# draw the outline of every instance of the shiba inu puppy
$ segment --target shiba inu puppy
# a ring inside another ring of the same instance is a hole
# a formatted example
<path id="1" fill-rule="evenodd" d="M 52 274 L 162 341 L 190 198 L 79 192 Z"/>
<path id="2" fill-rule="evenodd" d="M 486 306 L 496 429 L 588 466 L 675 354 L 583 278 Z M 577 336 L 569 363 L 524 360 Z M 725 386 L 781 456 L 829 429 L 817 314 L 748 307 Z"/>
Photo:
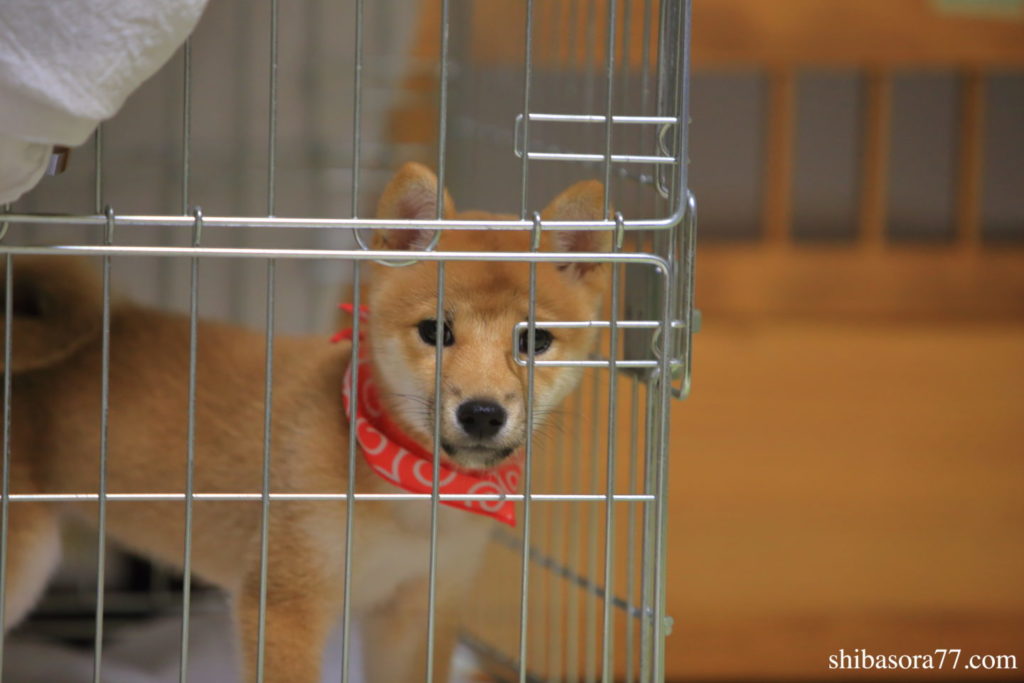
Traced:
<path id="1" fill-rule="evenodd" d="M 527 317 L 529 265 L 525 263 L 452 261 L 446 265 L 443 335 L 437 336 L 436 264 L 424 262 L 401 268 L 371 265 L 359 375 L 374 381 L 374 399 L 346 384 L 352 363 L 350 342 L 331 344 L 321 337 L 278 337 L 274 351 L 270 490 L 275 493 L 344 493 L 348 488 L 349 458 L 356 458 L 354 490 L 360 493 L 402 492 L 372 458 L 381 448 L 360 438 L 362 453 L 350 453 L 346 400 L 353 400 L 408 452 L 432 455 L 434 415 L 440 413 L 443 480 L 478 481 L 515 464 L 526 435 L 526 369 L 514 362 L 510 331 Z M 13 384 L 10 482 L 14 494 L 97 493 L 100 469 L 101 299 L 96 279 L 82 263 L 65 257 L 14 259 Z M 180 493 L 186 489 L 188 318 L 115 300 L 110 316 L 108 493 Z M 367 680 L 388 683 L 419 680 L 425 668 L 430 507 L 428 501 L 369 500 L 355 502 L 350 609 L 362 628 Z M 264 676 L 270 682 L 317 683 L 325 644 L 342 611 L 346 501 L 277 500 L 270 502 Z M 263 490 L 264 334 L 214 322 L 201 322 L 198 330 L 193 491 L 205 493 L 251 493 Z M 261 564 L 261 502 L 196 500 L 193 509 L 190 564 L 195 575 L 228 591 L 235 607 L 247 680 L 251 680 L 256 666 Z M 59 560 L 59 520 L 68 514 L 95 521 L 96 501 L 60 503 L 12 501 L 9 510 L 5 630 L 30 611 Z M 472 586 L 493 520 L 472 510 L 440 505 L 436 595 L 435 680 L 446 680 L 460 606 Z M 181 568 L 184 542 L 184 502 L 108 500 L 106 529 L 109 539 L 158 562 Z M 589 320 L 597 316 L 607 284 L 606 266 L 569 262 L 537 266 L 537 321 Z M 428 219 L 436 216 L 437 178 L 423 166 L 407 163 L 389 183 L 378 205 L 379 218 Z M 602 215 L 603 187 L 597 182 L 582 182 L 561 193 L 542 213 L 543 220 L 598 220 Z M 450 231 L 441 234 L 438 250 L 528 251 L 530 235 L 520 231 Z M 595 348 L 595 332 L 584 329 L 537 331 L 534 350 L 542 359 L 583 359 Z M 579 372 L 568 368 L 537 367 L 535 371 L 536 424 L 576 385 Z M 542 251 L 608 251 L 610 236 L 605 231 L 544 232 Z M 377 230 L 376 248 L 412 250 L 428 242 L 432 232 L 396 229 Z M 508 218 L 480 212 L 457 213 L 446 192 L 444 214 L 448 218 L 502 220 Z M 443 345 L 441 401 L 433 396 L 436 344 Z M 431 472 L 431 462 L 411 455 L 413 473 Z"/>

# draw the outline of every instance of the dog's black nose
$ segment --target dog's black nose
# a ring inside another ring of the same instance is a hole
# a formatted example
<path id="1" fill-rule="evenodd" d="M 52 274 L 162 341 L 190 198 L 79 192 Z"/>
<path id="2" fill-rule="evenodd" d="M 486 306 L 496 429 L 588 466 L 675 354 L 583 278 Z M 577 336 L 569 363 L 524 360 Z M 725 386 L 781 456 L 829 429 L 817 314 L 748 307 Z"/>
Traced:
<path id="1" fill-rule="evenodd" d="M 506 423 L 507 415 L 503 407 L 493 401 L 479 400 L 469 400 L 459 406 L 456 413 L 457 420 L 465 432 L 471 436 L 480 439 L 492 438 L 502 427 Z"/>

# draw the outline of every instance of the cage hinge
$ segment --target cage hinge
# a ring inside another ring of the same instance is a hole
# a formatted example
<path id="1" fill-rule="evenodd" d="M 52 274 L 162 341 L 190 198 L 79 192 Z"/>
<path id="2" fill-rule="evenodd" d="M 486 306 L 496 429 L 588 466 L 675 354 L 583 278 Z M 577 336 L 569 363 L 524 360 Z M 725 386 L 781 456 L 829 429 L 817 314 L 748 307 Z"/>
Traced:
<path id="1" fill-rule="evenodd" d="M 668 378 L 674 398 L 684 399 L 689 393 L 690 381 L 692 335 L 701 328 L 701 314 L 693 306 L 696 216 L 696 199 L 688 190 L 686 197 L 686 208 L 678 224 L 671 231 L 656 231 L 651 238 L 654 252 L 667 257 L 669 285 L 649 267 L 629 265 L 626 269 L 626 283 L 624 291 L 625 316 L 626 320 L 644 320 L 657 321 L 654 329 L 628 329 L 624 331 L 624 357 L 630 362 L 619 364 L 623 369 L 635 368 L 644 380 L 655 380 L 659 375 L 663 357 L 667 354 Z M 670 338 L 667 345 L 662 334 L 665 327 Z M 652 358 L 657 361 L 644 363 L 633 359 Z"/>

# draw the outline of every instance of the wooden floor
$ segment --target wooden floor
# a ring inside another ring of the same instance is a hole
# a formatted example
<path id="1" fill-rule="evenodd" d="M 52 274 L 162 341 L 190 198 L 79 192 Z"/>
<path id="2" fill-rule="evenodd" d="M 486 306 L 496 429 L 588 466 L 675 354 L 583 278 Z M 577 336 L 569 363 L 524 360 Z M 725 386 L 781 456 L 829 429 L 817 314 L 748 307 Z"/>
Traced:
<path id="1" fill-rule="evenodd" d="M 696 340 L 694 387 L 691 399 L 676 406 L 673 427 L 669 608 L 677 627 L 666 648 L 669 678 L 823 678 L 829 654 L 861 647 L 878 654 L 925 653 L 941 647 L 962 649 L 967 654 L 1016 654 L 1021 667 L 1024 661 L 1024 322 L 953 323 L 828 322 L 811 319 L 725 318 L 710 315 Z"/>

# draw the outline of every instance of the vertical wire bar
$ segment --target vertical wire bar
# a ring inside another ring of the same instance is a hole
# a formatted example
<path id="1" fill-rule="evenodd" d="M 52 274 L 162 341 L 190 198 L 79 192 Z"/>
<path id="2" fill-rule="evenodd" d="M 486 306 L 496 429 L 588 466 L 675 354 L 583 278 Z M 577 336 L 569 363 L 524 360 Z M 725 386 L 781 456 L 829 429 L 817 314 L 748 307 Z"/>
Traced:
<path id="1" fill-rule="evenodd" d="M 622 11 L 622 17 L 621 44 L 619 50 L 619 62 L 621 83 L 619 87 L 619 111 L 623 114 L 644 114 L 642 101 L 638 103 L 632 94 L 633 68 L 632 52 L 634 48 L 632 41 L 634 6 L 633 0 L 623 0 Z M 643 144 L 644 134 L 641 126 L 636 126 L 637 130 L 627 133 L 625 137 L 631 143 L 635 142 L 635 149 L 640 153 Z M 644 195 L 644 186 L 638 182 L 624 188 L 635 203 L 639 204 Z"/>
<path id="2" fill-rule="evenodd" d="M 432 683 L 434 671 L 434 648 L 436 625 L 435 607 L 436 603 L 437 555 L 440 468 L 442 403 L 441 398 L 445 319 L 444 299 L 445 277 L 445 264 L 439 261 L 437 265 L 437 297 L 435 338 L 437 342 L 435 347 L 434 400 L 433 431 L 433 463 L 432 484 L 428 604 L 426 682 Z"/>
<path id="3" fill-rule="evenodd" d="M 597 60 L 595 53 L 597 2 L 585 2 L 584 27 L 585 32 L 584 47 L 584 57 L 583 66 L 586 71 L 583 96 L 585 111 L 590 114 L 594 109 L 595 89 L 595 75 Z"/>
<path id="4" fill-rule="evenodd" d="M 351 384 L 349 407 L 348 471 L 347 484 L 342 623 L 341 683 L 349 683 L 351 638 L 351 578 L 354 523 L 354 501 L 357 452 L 356 420 L 359 372 L 360 338 L 361 270 L 359 262 L 353 262 L 353 305 L 352 340 L 350 352 Z M 359 209 L 359 181 L 361 161 L 361 110 L 363 51 L 364 0 L 356 0 L 355 17 L 353 111 L 351 216 L 356 219 Z"/>
<path id="5" fill-rule="evenodd" d="M 555 575 L 549 570 L 551 576 L 550 597 L 548 604 L 548 629 L 549 639 L 546 666 L 548 683 L 554 683 L 559 680 L 562 669 L 563 629 L 562 624 L 562 600 L 566 586 L 565 580 Z M 564 556 L 565 548 L 562 519 L 565 506 L 552 506 L 548 520 L 549 556 L 560 561 L 565 565 Z M 551 459 L 552 471 L 550 483 L 552 493 L 564 494 L 562 472 L 566 457 L 565 432 L 560 429 Z"/>
<path id="6" fill-rule="evenodd" d="M 532 57 L 533 45 L 533 0 L 527 0 L 526 8 L 524 58 L 523 109 L 523 150 L 520 173 L 521 184 L 520 193 L 520 219 L 525 220 L 527 215 L 528 199 L 529 164 L 529 153 L 530 107 L 533 61 Z"/>
<path id="7" fill-rule="evenodd" d="M 190 308 L 188 358 L 188 423 L 185 450 L 185 520 L 181 596 L 181 654 L 178 680 L 182 683 L 188 678 L 188 614 L 191 603 L 191 506 L 191 477 L 195 460 L 195 423 L 195 366 L 196 340 L 195 336 L 196 314 Z M 191 35 L 185 41 L 182 58 L 181 103 L 181 214 L 187 214 L 190 200 L 191 148 Z M 189 295 L 189 308 L 197 295 L 198 260 L 194 257 L 191 261 L 191 275 Z M 195 232 L 192 240 L 195 245 L 196 239 Z"/>
<path id="8" fill-rule="evenodd" d="M 599 439 L 598 426 L 600 422 L 600 371 L 596 368 L 592 375 L 592 385 L 591 389 L 589 459 L 588 465 L 590 477 L 587 493 L 594 494 L 599 492 L 598 446 Z M 597 674 L 597 602 L 599 597 L 595 591 L 587 590 L 584 608 L 585 623 L 584 680 L 588 683 L 595 683 Z M 579 574 L 595 585 L 598 563 L 598 532 L 599 528 L 598 507 L 593 504 L 587 504 L 587 551 L 586 571 Z"/>
<path id="9" fill-rule="evenodd" d="M 762 236 L 767 243 L 777 245 L 788 242 L 791 230 L 796 106 L 796 79 L 793 70 L 787 66 L 770 70 L 766 151 L 763 175 Z"/>
<path id="10" fill-rule="evenodd" d="M 250 178 L 249 171 L 252 154 L 251 135 L 251 111 L 249 95 L 254 83 L 252 53 L 252 30 L 253 13 L 249 3 L 234 3 L 232 25 L 237 32 L 237 38 L 232 41 L 231 58 L 232 90 L 229 96 L 231 104 L 231 134 L 230 138 L 231 162 L 235 170 L 231 179 L 230 205 L 236 215 L 246 215 L 251 211 L 248 203 Z M 247 303 L 252 286 L 248 259 L 236 259 L 228 265 L 229 316 L 236 324 L 245 321 L 248 316 Z M 243 231 L 232 231 L 231 246 L 242 248 L 251 246 L 251 232 Z"/>
<path id="11" fill-rule="evenodd" d="M 677 176 L 674 185 L 676 195 L 674 206 L 684 208 L 689 195 L 688 178 L 689 139 L 688 133 L 689 117 L 691 21 L 692 0 L 684 0 L 676 6 L 676 13 L 682 15 L 677 19 L 678 27 L 675 42 L 677 46 L 675 55 L 676 101 L 674 109 L 675 116 L 680 123 L 676 129 L 675 149 L 673 155 L 678 160 L 669 167 L 675 171 Z"/>
<path id="12" fill-rule="evenodd" d="M 102 647 L 104 635 L 105 591 L 105 555 L 107 446 L 109 407 L 109 357 L 110 255 L 102 258 L 102 282 L 103 294 L 102 309 L 100 445 L 99 460 L 98 507 L 97 568 L 95 611 L 93 670 L 93 679 L 95 683 L 100 681 L 102 666 Z M 103 123 L 97 126 L 94 136 L 94 213 L 100 213 L 103 199 Z M 113 227 L 113 212 L 107 207 L 107 219 L 104 235 L 104 243 L 110 245 Z"/>
<path id="13" fill-rule="evenodd" d="M 611 595 L 614 591 L 613 579 L 614 521 L 613 495 L 615 488 L 615 421 L 616 357 L 618 350 L 617 330 L 619 267 L 617 263 L 612 265 L 612 283 L 610 332 L 609 411 L 606 484 L 608 493 L 606 505 L 604 581 L 605 590 L 602 629 L 602 683 L 609 683 L 611 675 L 612 651 L 611 627 L 613 623 Z M 610 213 L 612 170 L 611 158 L 613 133 L 614 89 L 616 54 L 617 0 L 609 0 L 608 7 L 606 61 L 606 105 L 604 171 L 603 218 L 608 221 Z M 615 247 L 619 248 L 621 230 L 616 230 Z M 591 465 L 597 470 L 595 458 Z M 592 572 L 589 579 L 595 580 Z M 592 512 L 596 516 L 596 505 Z M 593 621 L 596 627 L 596 614 Z"/>
<path id="14" fill-rule="evenodd" d="M 97 126 L 94 136 L 94 211 L 97 215 L 102 211 L 103 189 L 103 122 Z"/>
<path id="15" fill-rule="evenodd" d="M 359 182 L 361 159 L 361 99 L 362 93 L 363 45 L 364 0 L 356 0 L 355 13 L 355 36 L 353 78 L 353 122 L 352 145 L 353 154 L 352 169 L 352 218 L 358 217 Z M 358 302 L 354 302 L 356 314 L 358 312 Z M 358 318 L 358 314 L 353 317 Z"/>
<path id="16" fill-rule="evenodd" d="M 198 257 L 191 257 L 190 272 L 189 333 L 189 362 L 188 379 L 185 507 L 185 525 L 184 532 L 182 605 L 181 648 L 179 678 L 180 683 L 187 682 L 187 673 L 189 646 L 191 591 L 192 530 L 193 512 L 195 445 L 196 368 L 197 364 L 198 288 L 198 275 L 199 261 Z M 192 246 L 199 247 L 202 227 L 202 211 L 198 207 L 194 210 L 195 224 L 193 231 Z"/>
<path id="17" fill-rule="evenodd" d="M 106 514 L 109 408 L 110 332 L 110 278 L 111 256 L 105 255 L 102 260 L 102 311 L 100 435 L 98 489 L 97 584 L 96 582 L 93 676 L 94 683 L 101 683 L 102 653 L 104 633 L 105 592 Z M 114 221 L 113 210 L 108 206 L 106 210 L 106 222 L 104 238 L 104 244 L 108 246 L 112 244 Z"/>
<path id="18" fill-rule="evenodd" d="M 546 667 L 550 638 L 547 629 L 548 624 L 542 617 L 546 615 L 545 607 L 550 601 L 549 596 L 552 573 L 549 568 L 543 566 L 535 570 L 535 589 L 530 593 L 529 622 L 528 669 L 533 672 L 533 678 L 541 678 L 547 675 Z M 548 514 L 551 509 L 546 506 L 534 512 L 533 522 L 532 547 L 550 558 L 550 537 L 548 533 Z M 546 443 L 541 439 L 534 444 L 533 459 L 540 463 L 534 473 L 534 480 L 539 479 L 539 484 L 535 484 L 533 490 L 550 491 L 549 485 L 550 481 L 549 470 L 552 464 Z"/>
<path id="19" fill-rule="evenodd" d="M 644 0 L 642 23 L 640 88 L 641 110 L 642 114 L 657 113 L 657 107 L 652 97 L 651 80 L 652 21 L 653 17 L 651 0 Z M 642 130 L 637 132 L 645 144 L 641 145 L 642 152 L 653 154 L 657 148 L 657 134 L 645 136 Z M 651 207 L 657 216 L 660 194 L 656 191 L 651 193 Z M 657 170 L 653 168 L 651 175 L 657 184 Z"/>
<path id="20" fill-rule="evenodd" d="M 651 680 L 653 664 L 652 649 L 652 584 L 654 576 L 654 544 L 652 538 L 654 532 L 653 507 L 650 503 L 644 501 L 642 519 L 641 564 L 641 595 L 640 676 L 639 680 L 645 683 Z M 646 417 L 644 445 L 644 477 L 643 492 L 650 495 L 654 490 L 654 475 L 656 452 L 654 441 L 654 427 L 656 422 L 654 392 L 649 384 L 645 398 L 645 408 L 644 413 Z"/>
<path id="21" fill-rule="evenodd" d="M 246 202 L 248 185 L 249 160 L 251 152 L 249 124 L 251 112 L 248 95 L 253 82 L 250 50 L 252 11 L 248 4 L 236 3 L 233 9 L 232 25 L 237 32 L 237 38 L 232 41 L 231 52 L 232 89 L 229 96 L 231 123 L 230 141 L 225 140 L 230 146 L 230 162 L 235 172 L 231 174 L 230 205 L 235 215 L 244 215 L 250 211 Z M 227 270 L 228 306 L 227 316 L 237 324 L 248 318 L 247 295 L 252 289 L 248 260 L 238 259 L 225 266 Z M 249 231 L 232 231 L 230 246 L 242 248 L 250 246 Z M 306 128 L 313 128 L 309 122 L 304 122 Z"/>
<path id="22" fill-rule="evenodd" d="M 441 10 L 440 45 L 439 121 L 438 140 L 438 176 L 437 199 L 437 219 L 443 218 L 444 202 L 444 194 L 446 182 L 447 111 L 448 107 L 448 90 L 449 68 L 448 59 L 450 28 L 450 0 L 442 0 Z"/>
<path id="23" fill-rule="evenodd" d="M 568 599 L 568 594 L 576 589 L 563 577 L 552 576 L 552 593 L 548 608 L 548 627 L 549 639 L 547 665 L 547 681 L 551 683 L 562 680 L 566 630 L 563 626 L 565 621 L 564 604 Z M 554 35 L 562 35 L 566 38 L 560 42 L 557 61 L 572 83 L 572 66 L 575 62 L 575 48 L 577 40 L 576 9 L 576 0 L 559 3 L 558 20 L 553 31 Z M 551 557 L 559 559 L 563 566 L 570 566 L 565 540 L 565 526 L 568 522 L 571 503 L 567 502 L 551 507 L 549 522 L 549 537 L 551 541 Z M 557 456 L 554 466 L 551 484 L 553 494 L 565 493 L 562 474 L 568 462 L 565 430 L 559 430 L 556 448 Z M 573 414 L 572 420 L 578 420 L 579 415 Z"/>
<path id="24" fill-rule="evenodd" d="M 620 100 L 623 113 L 628 114 L 631 90 L 630 86 L 632 70 L 632 46 L 631 42 L 632 36 L 633 4 L 632 0 L 623 0 L 623 23 L 621 35 L 622 42 L 619 51 L 623 80 L 620 90 Z"/>
<path id="25" fill-rule="evenodd" d="M 528 607 L 529 585 L 531 522 L 532 470 L 533 460 L 533 438 L 535 391 L 535 345 L 537 277 L 537 261 L 531 261 L 529 265 L 529 293 L 527 331 L 527 374 L 526 411 L 525 463 L 523 476 L 524 482 L 520 601 L 520 624 L 519 632 L 518 677 L 519 683 L 526 683 L 528 670 L 527 661 Z M 541 227 L 540 214 L 534 213 L 534 227 L 532 236 L 531 251 L 536 252 L 540 249 Z M 532 12 L 532 3 L 527 12 Z"/>
<path id="26" fill-rule="evenodd" d="M 583 59 L 582 66 L 585 73 L 582 94 L 585 111 L 589 113 L 595 110 L 597 58 L 596 50 L 597 4 L 587 2 L 581 10 L 584 34 Z M 596 644 L 596 595 L 590 591 L 584 591 L 582 597 L 583 632 L 580 636 L 583 647 L 584 680 L 592 683 L 595 677 L 594 660 Z M 580 555 L 577 574 L 593 582 L 597 562 L 596 557 L 597 550 L 596 539 L 597 528 L 596 507 L 587 505 L 587 538 L 586 567 L 584 571 L 584 556 Z M 599 375 L 597 369 L 592 373 L 593 389 L 591 396 L 591 420 L 589 472 L 590 478 L 587 493 L 595 493 L 597 470 L 593 465 L 596 453 L 596 430 L 597 390 Z M 576 614 L 577 622 L 581 615 Z"/>
<path id="27" fill-rule="evenodd" d="M 634 658 L 635 612 L 636 537 L 635 533 L 636 517 L 636 506 L 632 503 L 627 503 L 627 546 L 626 585 L 625 592 L 626 596 L 627 616 L 625 624 L 625 683 L 632 683 L 635 666 Z M 637 375 L 631 375 L 630 399 L 629 448 L 629 468 L 627 490 L 629 494 L 637 493 L 637 463 L 639 431 L 638 433 L 639 381 Z"/>
<path id="28" fill-rule="evenodd" d="M 8 252 L 5 257 L 5 309 L 3 391 L 4 395 L 3 414 L 3 451 L 2 496 L 0 496 L 0 677 L 2 677 L 4 662 L 6 625 L 6 602 L 8 539 L 10 480 L 12 372 L 11 368 L 12 352 L 13 298 L 13 256 Z"/>
<path id="29" fill-rule="evenodd" d="M 190 201 L 191 129 L 192 93 L 192 41 L 191 36 L 185 40 L 183 51 L 183 88 L 182 111 L 182 162 L 181 213 L 184 215 L 188 213 Z"/>
<path id="30" fill-rule="evenodd" d="M 613 132 L 613 108 L 616 44 L 616 18 L 617 4 L 616 0 L 609 0 L 608 6 L 609 10 L 607 32 L 606 76 L 607 81 L 606 96 L 605 145 L 604 156 L 604 181 L 603 216 L 604 220 L 608 220 L 610 215 L 610 206 L 612 174 L 612 163 L 611 159 Z"/>
<path id="31" fill-rule="evenodd" d="M 551 608 L 556 602 L 555 597 L 559 588 L 559 580 L 550 566 L 541 568 L 537 588 L 530 597 L 529 633 L 530 647 L 529 660 L 533 661 L 537 679 L 552 677 L 551 670 L 554 655 L 556 634 L 552 630 Z M 551 69 L 558 63 L 561 43 L 557 32 L 559 28 L 558 18 L 565 3 L 542 3 L 539 9 L 540 16 L 535 16 L 535 37 L 538 41 L 540 64 Z M 558 512 L 557 507 L 545 505 L 532 512 L 531 528 L 536 530 L 536 541 L 534 545 L 550 558 L 556 558 L 553 544 L 554 520 Z M 558 465 L 551 447 L 551 439 L 543 439 L 535 447 L 533 459 L 542 463 L 541 485 L 548 493 L 559 494 L 559 489 L 552 484 L 557 477 Z"/>
<path id="32" fill-rule="evenodd" d="M 580 0 L 569 0 L 567 23 L 569 27 L 569 30 L 566 42 L 566 53 L 567 57 L 565 65 L 568 76 L 567 90 L 574 96 L 578 88 L 578 78 L 574 78 L 577 65 L 577 61 L 579 25 L 579 19 L 580 15 L 579 6 Z"/>
<path id="33" fill-rule="evenodd" d="M 262 460 L 262 490 L 260 532 L 260 565 L 256 675 L 257 683 L 264 681 L 264 657 L 266 634 L 267 584 L 268 576 L 270 495 L 271 477 L 271 446 L 273 391 L 273 369 L 275 314 L 276 259 L 268 259 L 267 264 L 265 353 L 264 420 L 264 432 Z"/>
<path id="34" fill-rule="evenodd" d="M 648 106 L 650 102 L 651 91 L 650 82 L 650 74 L 652 19 L 652 4 L 651 0 L 644 0 L 643 19 L 642 38 L 641 87 L 641 101 L 645 114 L 649 111 Z"/>
<path id="35" fill-rule="evenodd" d="M 648 566 L 646 562 L 648 539 L 647 531 L 648 505 L 644 503 L 640 522 L 641 536 L 640 563 L 640 608 L 641 612 L 639 642 L 639 666 L 632 664 L 634 618 L 630 618 L 627 623 L 628 642 L 626 656 L 628 661 L 626 683 L 631 683 L 632 672 L 638 669 L 639 681 L 647 681 L 645 674 L 647 627 L 645 590 Z M 656 96 L 652 84 L 652 51 L 656 48 L 652 40 L 654 14 L 652 0 L 644 0 L 642 33 L 641 98 L 644 113 L 658 113 Z M 630 492 L 636 491 L 638 486 L 637 441 L 631 437 Z M 635 551 L 635 540 L 632 536 L 636 523 L 636 505 L 631 504 L 629 508 L 630 520 L 630 569 L 636 568 Z M 647 453 L 650 441 L 647 434 L 650 411 L 645 410 L 648 421 L 645 425 L 644 462 L 648 462 Z M 652 203 L 656 215 L 660 198 L 659 192 L 653 192 Z M 635 578 L 628 578 L 627 583 L 632 597 Z M 637 247 L 642 249 L 643 237 L 637 234 Z M 652 138 L 649 143 L 651 152 L 656 148 L 657 142 Z M 634 377 L 634 391 L 638 388 L 639 380 Z M 637 425 L 634 421 L 630 426 L 635 429 Z M 649 406 L 649 390 L 646 401 Z M 638 406 L 634 404 L 634 414 Z"/>
<path id="36" fill-rule="evenodd" d="M 657 392 L 657 410 L 658 420 L 656 437 L 657 443 L 655 481 L 655 526 L 653 539 L 654 545 L 654 576 L 652 584 L 654 603 L 652 632 L 653 660 L 653 680 L 664 680 L 664 663 L 663 659 L 665 619 L 666 539 L 667 505 L 666 501 L 667 477 L 667 448 L 669 432 L 668 408 L 671 397 L 671 381 L 670 368 L 672 335 L 670 329 L 672 305 L 674 297 L 671 273 L 665 272 L 663 276 L 663 299 L 662 322 L 664 331 L 661 341 L 661 354 Z"/>
<path id="37" fill-rule="evenodd" d="M 653 506 L 645 502 L 642 511 L 641 574 L 641 607 L 642 611 L 640 641 L 640 682 L 653 681 L 652 675 L 653 661 L 651 607 L 654 572 L 653 544 L 654 519 Z M 666 73 L 669 67 L 668 61 L 665 57 L 669 47 L 669 3 L 661 2 L 658 9 L 659 24 L 656 42 L 648 43 L 653 52 L 647 58 L 656 60 L 653 67 L 654 86 L 651 90 L 653 110 L 659 114 L 667 112 L 665 88 Z M 655 414 L 654 394 L 649 384 L 645 397 L 644 482 L 643 489 L 645 494 L 650 494 L 654 489 L 653 475 L 656 452 L 653 435 L 656 418 Z M 660 191 L 655 195 L 655 208 L 662 204 Z M 647 381 L 651 382 L 653 376 L 647 375 Z M 769 213 L 764 207 L 764 216 Z"/>
<path id="38" fill-rule="evenodd" d="M 886 204 L 888 160 L 891 114 L 891 76 L 887 71 L 877 68 L 869 71 L 866 78 L 866 99 L 863 113 L 864 119 L 864 152 L 862 160 L 859 231 L 860 242 L 866 246 L 880 246 L 886 241 Z"/>
<path id="39" fill-rule="evenodd" d="M 960 163 L 957 181 L 956 210 L 956 240 L 962 248 L 974 248 L 981 244 L 982 238 L 981 212 L 983 189 L 985 94 L 985 76 L 975 68 L 963 75 L 959 95 L 959 128 L 958 150 Z"/>
<path id="40" fill-rule="evenodd" d="M 609 369 L 606 482 L 607 488 L 605 532 L 604 583 L 605 590 L 603 619 L 602 658 L 602 683 L 611 683 L 613 678 L 614 646 L 613 634 L 614 622 L 613 606 L 614 582 L 615 519 L 614 497 L 616 486 L 617 388 L 618 325 L 620 274 L 621 264 L 613 262 L 611 278 Z M 617 222 L 621 228 L 616 232 L 614 253 L 621 251 L 622 221 L 621 214 L 616 213 Z"/>
<path id="41" fill-rule="evenodd" d="M 518 660 L 518 680 L 523 683 L 527 680 L 528 664 L 528 625 L 531 513 L 533 444 L 533 419 L 535 366 L 536 262 L 530 262 L 529 269 L 528 334 L 525 461 L 524 474 L 524 496 L 522 534 L 520 617 Z M 523 110 L 523 152 L 520 171 L 520 219 L 526 219 L 529 196 L 529 129 L 533 63 L 534 1 L 527 0 L 526 7 L 524 43 Z M 541 227 L 539 215 L 534 214 L 534 231 L 532 236 L 531 250 L 536 252 L 540 248 Z"/>
<path id="42" fill-rule="evenodd" d="M 353 302 L 352 344 L 350 353 L 351 383 L 348 422 L 349 427 L 348 450 L 348 478 L 347 483 L 343 597 L 342 628 L 342 670 L 341 683 L 348 683 L 350 666 L 351 618 L 350 598 L 351 592 L 352 551 L 354 527 L 354 502 L 356 467 L 358 448 L 356 429 L 359 370 L 360 331 L 361 270 L 357 261 L 353 263 Z M 354 193 L 353 198 L 353 214 L 357 207 Z"/>
<path id="43" fill-rule="evenodd" d="M 670 406 L 672 386 L 671 363 L 676 335 L 671 331 L 671 316 L 676 307 L 676 298 L 679 294 L 673 284 L 678 281 L 678 269 L 684 267 L 677 261 L 670 261 L 670 269 L 661 273 L 663 280 L 662 299 L 663 305 L 659 376 L 657 385 L 658 395 L 657 453 L 655 478 L 656 484 L 654 550 L 654 578 L 652 585 L 654 592 L 653 629 L 653 674 L 655 680 L 664 680 L 664 657 L 666 629 L 667 531 L 668 507 L 667 503 L 668 449 L 670 426 Z M 688 97 L 689 47 L 691 43 L 691 1 L 686 1 L 672 8 L 676 14 L 676 35 L 671 39 L 676 46 L 674 74 L 678 84 L 675 112 L 680 121 L 686 121 L 688 116 Z M 680 175 L 680 196 L 674 197 L 677 202 L 687 201 L 685 156 L 686 144 L 685 128 L 681 125 L 678 130 L 679 165 L 676 170 Z M 670 232 L 669 255 L 679 254 L 674 241 L 681 238 L 679 229 Z M 686 311 L 687 321 L 692 316 Z M 688 261 L 685 267 L 693 267 Z"/>
<path id="44" fill-rule="evenodd" d="M 568 595 L 566 609 L 567 614 L 566 681 L 579 681 L 580 609 L 581 588 L 572 583 L 567 583 Z M 583 403 L 582 386 L 576 391 L 573 412 L 572 456 L 569 476 L 571 481 L 571 493 L 580 493 L 582 485 L 581 463 L 582 459 L 582 417 Z M 565 564 L 579 574 L 581 547 L 581 520 L 580 503 L 568 501 L 566 505 L 569 511 L 568 520 L 569 548 Z"/>
<path id="45" fill-rule="evenodd" d="M 444 331 L 446 322 L 444 305 L 445 273 L 445 264 L 439 260 L 437 264 L 437 299 L 435 323 L 435 354 L 432 481 L 427 625 L 426 682 L 432 683 L 434 674 L 434 652 L 436 625 L 436 600 L 439 493 L 440 471 L 442 402 L 441 398 Z M 440 75 L 438 149 L 438 180 L 436 200 L 436 219 L 441 220 L 444 216 L 448 80 L 448 61 L 450 5 L 449 0 L 442 0 L 440 35 Z"/>
<path id="46" fill-rule="evenodd" d="M 268 116 L 268 142 L 267 209 L 267 216 L 275 216 L 276 202 L 276 163 L 277 129 L 278 34 L 278 0 L 270 0 L 270 56 L 269 79 Z"/>

